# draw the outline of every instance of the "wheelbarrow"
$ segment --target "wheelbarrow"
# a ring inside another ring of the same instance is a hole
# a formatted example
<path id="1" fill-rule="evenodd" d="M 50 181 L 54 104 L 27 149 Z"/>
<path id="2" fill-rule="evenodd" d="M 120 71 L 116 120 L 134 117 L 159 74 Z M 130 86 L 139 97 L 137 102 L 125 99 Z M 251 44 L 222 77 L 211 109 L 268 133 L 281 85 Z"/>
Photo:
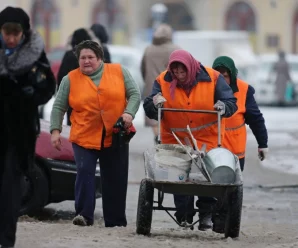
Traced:
<path id="1" fill-rule="evenodd" d="M 170 212 L 173 211 L 177 211 L 177 208 L 164 206 L 163 203 L 165 194 L 173 194 L 206 197 L 213 197 L 217 199 L 217 203 L 212 209 L 213 231 L 224 234 L 225 237 L 235 238 L 239 236 L 240 230 L 243 195 L 243 181 L 240 167 L 238 162 L 235 171 L 235 181 L 232 183 L 216 183 L 208 181 L 194 182 L 185 181 L 181 182 L 177 182 L 160 180 L 156 180 L 155 173 L 156 163 L 154 156 L 156 152 L 156 148 L 145 150 L 144 155 L 145 178 L 141 180 L 139 192 L 136 222 L 136 232 L 137 234 L 149 236 L 151 231 L 153 210 L 162 210 L 166 212 L 177 225 L 186 228 L 194 229 L 194 225 L 198 223 L 199 219 L 190 224 L 177 222 L 176 220 Z M 192 110 L 188 110 L 164 108 L 159 108 L 158 119 L 159 131 L 158 140 L 160 144 L 161 116 L 161 111 L 184 112 L 218 114 L 218 148 L 221 144 L 220 123 L 221 117 L 218 111 Z M 157 201 L 154 201 L 155 188 L 157 192 Z M 200 209 L 193 209 L 196 213 L 200 212 Z M 222 221 L 215 221 L 218 217 Z M 221 225 L 219 227 L 215 225 Z"/>

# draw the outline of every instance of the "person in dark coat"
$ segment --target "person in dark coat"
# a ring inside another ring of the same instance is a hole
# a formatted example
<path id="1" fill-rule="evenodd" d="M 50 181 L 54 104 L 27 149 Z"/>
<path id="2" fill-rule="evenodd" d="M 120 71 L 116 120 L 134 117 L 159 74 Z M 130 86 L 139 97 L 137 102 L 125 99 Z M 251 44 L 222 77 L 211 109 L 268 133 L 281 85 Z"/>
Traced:
<path id="1" fill-rule="evenodd" d="M 269 151 L 268 146 L 268 134 L 263 115 L 259 108 L 254 96 L 255 91 L 253 87 L 239 78 L 238 77 L 238 71 L 232 58 L 225 56 L 221 56 L 216 58 L 211 67 L 221 73 L 233 91 L 234 95 L 237 99 L 238 110 L 234 115 L 226 119 L 225 126 L 225 137 L 222 142 L 222 146 L 228 149 L 238 157 L 241 170 L 244 170 L 245 159 L 246 153 L 245 154 L 247 139 L 247 132 L 246 125 L 248 125 L 254 135 L 258 145 L 257 155 L 262 162 L 267 156 Z M 213 231 L 220 233 L 224 233 L 226 209 L 221 209 L 220 213 L 213 213 Z"/>
<path id="2" fill-rule="evenodd" d="M 70 38 L 70 44 L 71 49 L 67 50 L 62 60 L 61 65 L 59 69 L 57 77 L 58 82 L 58 89 L 59 87 L 61 82 L 64 76 L 65 76 L 71 71 L 79 67 L 78 61 L 75 55 L 74 50 L 76 46 L 77 45 L 82 42 L 86 40 L 92 40 L 98 42 L 100 45 L 100 42 L 90 29 L 88 30 L 84 28 L 81 28 L 74 31 Z M 67 112 L 67 125 L 71 125 L 70 118 L 71 113 L 72 109 L 70 107 Z"/>
<path id="3" fill-rule="evenodd" d="M 21 180 L 23 175 L 34 171 L 35 144 L 40 127 L 38 111 L 38 106 L 44 104 L 50 100 L 55 91 L 56 84 L 54 76 L 44 50 L 44 43 L 40 35 L 36 32 L 30 29 L 30 22 L 29 17 L 25 11 L 20 8 L 8 7 L 0 12 L 0 104 L 2 117 L 1 126 L 1 135 L 2 147 L 0 153 L 0 247 L 13 247 L 16 239 L 16 231 L 22 195 L 21 186 Z"/>
<path id="4" fill-rule="evenodd" d="M 108 48 L 106 44 L 108 43 L 109 37 L 107 32 L 104 26 L 100 24 L 93 24 L 91 27 L 91 29 L 99 40 L 100 40 L 102 46 L 104 51 L 104 62 L 107 63 L 112 63 L 110 54 Z"/>
<path id="5" fill-rule="evenodd" d="M 253 87 L 237 77 L 238 71 L 232 58 L 225 56 L 220 56 L 215 59 L 213 63 L 212 68 L 218 71 L 223 75 L 233 91 L 234 95 L 237 99 L 238 111 L 231 117 L 226 120 L 226 133 L 227 131 L 226 139 L 223 143 L 224 147 L 228 147 L 235 155 L 239 157 L 240 166 L 242 171 L 244 170 L 245 159 L 246 137 L 246 125 L 248 125 L 252 131 L 258 144 L 258 150 L 257 154 L 262 162 L 267 156 L 269 150 L 268 147 L 268 134 L 263 115 L 254 97 L 255 91 Z M 237 122 L 242 122 L 241 124 Z"/>
<path id="6" fill-rule="evenodd" d="M 285 97 L 287 85 L 291 80 L 289 63 L 287 62 L 285 52 L 281 51 L 278 54 L 279 59 L 278 60 L 273 66 L 272 70 L 275 75 L 276 75 L 275 82 L 275 91 L 277 98 L 277 102 L 278 106 L 284 106 L 286 102 Z"/>

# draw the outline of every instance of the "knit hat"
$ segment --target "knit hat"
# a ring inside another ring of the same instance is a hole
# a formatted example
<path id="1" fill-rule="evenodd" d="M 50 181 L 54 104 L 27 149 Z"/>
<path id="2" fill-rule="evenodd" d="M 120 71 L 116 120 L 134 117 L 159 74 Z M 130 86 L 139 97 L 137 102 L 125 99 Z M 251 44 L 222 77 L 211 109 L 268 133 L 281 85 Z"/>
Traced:
<path id="1" fill-rule="evenodd" d="M 238 69 L 237 69 L 233 60 L 233 59 L 227 56 L 219 56 L 221 57 L 217 57 L 213 63 L 212 68 L 215 69 L 219 67 L 224 67 L 228 70 L 230 77 L 230 87 L 232 88 L 233 92 L 236 92 L 238 90 L 237 83 L 237 79 Z"/>
<path id="2" fill-rule="evenodd" d="M 100 41 L 102 43 L 107 43 L 109 39 L 109 37 L 105 27 L 103 25 L 99 24 L 93 24 L 90 29 L 93 31 L 96 36 Z"/>
<path id="3" fill-rule="evenodd" d="M 75 30 L 72 36 L 71 42 L 71 46 L 74 48 L 77 45 L 83 41 L 87 40 L 91 40 L 91 39 L 90 35 L 89 35 L 87 30 L 83 28 L 81 28 L 76 30 Z"/>
<path id="4" fill-rule="evenodd" d="M 0 12 L 0 28 L 6 23 L 17 23 L 21 25 L 23 29 L 24 32 L 30 30 L 30 19 L 28 15 L 23 9 L 15 7 L 9 7 L 11 6 L 7 7 Z"/>

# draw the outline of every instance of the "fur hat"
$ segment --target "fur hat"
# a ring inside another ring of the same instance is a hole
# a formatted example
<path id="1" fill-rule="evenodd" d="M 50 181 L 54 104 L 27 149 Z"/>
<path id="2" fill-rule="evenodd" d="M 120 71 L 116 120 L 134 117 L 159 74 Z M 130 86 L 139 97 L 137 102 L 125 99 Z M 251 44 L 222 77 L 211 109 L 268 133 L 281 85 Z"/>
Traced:
<path id="1" fill-rule="evenodd" d="M 23 31 L 29 31 L 30 29 L 30 19 L 28 15 L 24 10 L 20 8 L 14 7 L 8 6 L 10 7 L 7 7 L 0 12 L 0 28 L 6 23 L 17 23 L 21 25 L 23 29 Z"/>

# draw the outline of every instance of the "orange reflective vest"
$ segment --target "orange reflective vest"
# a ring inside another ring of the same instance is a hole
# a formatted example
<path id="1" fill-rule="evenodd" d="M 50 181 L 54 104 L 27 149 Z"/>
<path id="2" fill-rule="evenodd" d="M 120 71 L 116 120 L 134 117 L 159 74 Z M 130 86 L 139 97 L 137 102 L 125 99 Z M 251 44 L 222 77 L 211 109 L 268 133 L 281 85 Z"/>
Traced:
<path id="1" fill-rule="evenodd" d="M 72 109 L 71 119 L 71 128 L 69 140 L 85 148 L 99 150 L 101 149 L 103 130 L 105 129 L 104 147 L 110 147 L 112 144 L 112 133 L 114 124 L 115 124 L 124 111 L 126 106 L 126 98 L 124 80 L 120 64 L 104 64 L 103 74 L 98 87 L 93 83 L 89 76 L 85 75 L 78 68 L 69 73 L 70 85 L 69 104 Z"/>
<path id="2" fill-rule="evenodd" d="M 174 131 L 181 141 L 185 144 L 185 137 L 190 137 L 186 129 L 188 124 L 197 142 L 199 148 L 201 148 L 203 144 L 207 144 L 207 151 L 218 146 L 218 138 L 217 115 L 215 114 L 180 112 L 168 112 L 164 111 L 161 123 L 161 142 L 164 144 L 177 144 L 177 141 L 170 131 Z M 175 96 L 173 100 L 170 94 L 170 83 L 164 80 L 164 77 L 167 71 L 161 73 L 157 79 L 161 87 L 162 94 L 167 100 L 164 104 L 164 108 L 170 108 L 190 110 L 210 110 L 214 111 L 214 96 L 216 83 L 219 73 L 210 68 L 206 68 L 207 71 L 211 79 L 211 82 L 198 82 L 192 89 L 188 97 L 183 89 L 177 87 L 175 90 Z M 221 138 L 224 138 L 224 121 L 222 118 L 221 125 Z"/>
<path id="3" fill-rule="evenodd" d="M 238 109 L 236 113 L 232 116 L 226 119 L 226 126 L 225 130 L 226 130 L 225 136 L 223 142 L 223 146 L 231 151 L 240 158 L 245 157 L 245 152 L 247 136 L 245 121 L 244 115 L 246 111 L 246 99 L 248 88 L 248 84 L 241 80 L 237 79 L 238 92 L 235 92 L 234 95 L 237 99 L 237 103 Z"/>

